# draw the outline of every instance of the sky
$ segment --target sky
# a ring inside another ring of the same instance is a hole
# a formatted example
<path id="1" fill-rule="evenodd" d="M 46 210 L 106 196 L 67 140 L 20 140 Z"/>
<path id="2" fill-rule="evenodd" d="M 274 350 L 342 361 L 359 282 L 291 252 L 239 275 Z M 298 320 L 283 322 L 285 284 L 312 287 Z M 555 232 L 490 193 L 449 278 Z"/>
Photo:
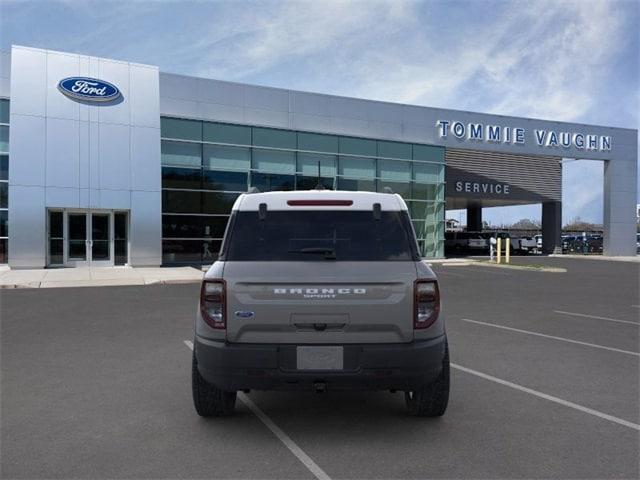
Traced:
<path id="1" fill-rule="evenodd" d="M 27 1 L 0 0 L 0 49 L 9 50 L 12 44 L 52 49 L 156 65 L 162 71 L 292 89 L 427 106 L 630 128 L 639 127 L 640 89 L 639 83 L 640 1 L 634 0 L 537 1 L 533 0 L 491 1 L 364 1 L 135 1 L 111 2 L 103 0 Z M 577 218 L 602 223 L 603 164 L 591 161 L 563 162 L 563 222 Z M 484 209 L 484 218 L 494 224 L 509 223 L 524 218 L 541 219 L 541 206 L 528 206 Z M 448 212 L 448 216 L 458 219 L 458 212 Z"/>

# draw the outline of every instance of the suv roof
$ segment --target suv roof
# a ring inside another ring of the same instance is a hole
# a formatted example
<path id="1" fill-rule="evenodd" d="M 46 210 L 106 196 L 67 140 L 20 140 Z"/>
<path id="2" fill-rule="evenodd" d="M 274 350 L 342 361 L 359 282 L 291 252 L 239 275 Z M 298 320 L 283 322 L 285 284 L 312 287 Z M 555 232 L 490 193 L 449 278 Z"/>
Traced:
<path id="1" fill-rule="evenodd" d="M 239 196 L 233 206 L 232 211 L 255 211 L 259 209 L 259 205 L 264 203 L 271 210 L 372 210 L 375 203 L 379 203 L 382 211 L 407 211 L 407 206 L 401 196 L 397 194 L 370 192 L 363 192 L 332 190 L 299 190 L 297 191 L 283 191 L 260 193 L 246 193 Z M 308 201 L 319 202 L 315 205 L 289 205 L 291 200 L 298 201 Z M 353 203 L 346 205 L 331 204 L 331 201 L 350 201 Z"/>

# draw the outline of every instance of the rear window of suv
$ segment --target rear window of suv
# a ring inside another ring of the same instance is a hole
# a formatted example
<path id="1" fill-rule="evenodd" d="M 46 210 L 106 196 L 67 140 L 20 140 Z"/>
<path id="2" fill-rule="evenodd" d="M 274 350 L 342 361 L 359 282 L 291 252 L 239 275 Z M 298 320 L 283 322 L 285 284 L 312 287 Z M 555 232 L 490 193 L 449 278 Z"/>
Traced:
<path id="1" fill-rule="evenodd" d="M 406 211 L 381 211 L 379 219 L 375 219 L 373 211 L 267 211 L 265 219 L 260 220 L 258 212 L 242 211 L 233 213 L 219 260 L 232 261 L 406 261 L 420 259 L 414 232 Z"/>

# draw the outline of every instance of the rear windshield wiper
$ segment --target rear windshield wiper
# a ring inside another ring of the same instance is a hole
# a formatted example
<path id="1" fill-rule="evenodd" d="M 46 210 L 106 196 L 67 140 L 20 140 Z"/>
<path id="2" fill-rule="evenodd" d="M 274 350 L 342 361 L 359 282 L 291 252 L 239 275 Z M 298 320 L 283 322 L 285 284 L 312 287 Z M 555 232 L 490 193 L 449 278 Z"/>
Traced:
<path id="1" fill-rule="evenodd" d="M 296 250 L 289 250 L 288 253 L 296 253 L 313 254 L 315 253 L 320 254 L 324 254 L 326 259 L 335 259 L 336 257 L 335 251 L 333 248 L 325 247 L 306 247 L 308 248 L 303 248 Z"/>

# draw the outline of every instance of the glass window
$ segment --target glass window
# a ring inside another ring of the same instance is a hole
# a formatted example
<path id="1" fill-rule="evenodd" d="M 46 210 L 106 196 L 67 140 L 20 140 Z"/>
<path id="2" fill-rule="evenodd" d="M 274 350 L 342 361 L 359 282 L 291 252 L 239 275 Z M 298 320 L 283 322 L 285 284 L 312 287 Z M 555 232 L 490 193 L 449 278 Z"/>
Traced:
<path id="1" fill-rule="evenodd" d="M 236 199 L 238 198 L 239 194 L 235 193 L 209 192 L 203 192 L 203 209 L 202 213 L 211 214 L 229 214 Z"/>
<path id="2" fill-rule="evenodd" d="M 405 181 L 407 182 L 411 180 L 411 163 L 409 162 L 388 160 L 377 160 L 378 170 L 378 177 L 383 179 L 397 181 Z"/>
<path id="3" fill-rule="evenodd" d="M 0 264 L 3 264 L 8 262 L 8 243 L 7 239 L 0 239 Z"/>
<path id="4" fill-rule="evenodd" d="M 325 135 L 300 132 L 298 134 L 298 150 L 306 150 L 319 152 L 338 153 L 339 151 L 339 144 L 337 136 Z"/>
<path id="5" fill-rule="evenodd" d="M 375 180 L 349 179 L 343 178 L 337 178 L 337 189 L 341 190 L 358 191 L 367 191 L 376 192 L 376 185 Z"/>
<path id="6" fill-rule="evenodd" d="M 295 175 L 287 175 L 275 174 L 252 172 L 251 177 L 251 186 L 258 188 L 261 192 L 272 191 L 286 191 L 295 189 Z"/>
<path id="7" fill-rule="evenodd" d="M 203 189 L 213 190 L 246 192 L 248 188 L 247 173 L 243 172 L 227 172 L 215 170 L 203 170 Z"/>
<path id="8" fill-rule="evenodd" d="M 64 249 L 63 243 L 64 243 L 63 239 L 50 239 L 49 244 L 49 265 L 62 265 L 64 260 L 63 259 L 63 247 Z"/>
<path id="9" fill-rule="evenodd" d="M 412 194 L 413 199 L 433 201 L 437 201 L 442 200 L 442 184 L 431 184 L 413 183 Z"/>
<path id="10" fill-rule="evenodd" d="M 296 176 L 296 190 L 310 190 L 315 189 L 318 184 L 318 176 L 314 177 Z M 325 189 L 330 190 L 334 190 L 334 177 L 321 177 L 320 182 Z"/>
<path id="11" fill-rule="evenodd" d="M 63 212 L 59 211 L 49 211 L 49 234 L 49 265 L 62 265 L 64 261 L 63 252 L 63 244 L 64 240 L 63 227 Z"/>
<path id="12" fill-rule="evenodd" d="M 210 168 L 229 170 L 249 170 L 251 163 L 251 153 L 249 148 L 221 146 L 217 145 L 204 145 L 204 166 Z"/>
<path id="13" fill-rule="evenodd" d="M 426 237 L 425 222 L 423 221 L 419 221 L 413 220 L 412 222 L 416 235 L 417 238 L 421 239 Z"/>
<path id="14" fill-rule="evenodd" d="M 172 213 L 202 213 L 202 201 L 201 192 L 182 191 L 172 190 L 162 190 L 162 211 Z"/>
<path id="15" fill-rule="evenodd" d="M 437 202 L 419 202 L 413 201 L 408 203 L 409 208 L 412 219 L 421 220 L 425 220 L 431 223 L 435 223 L 444 218 L 443 215 L 444 208 L 443 203 Z"/>
<path id="16" fill-rule="evenodd" d="M 252 163 L 252 168 L 263 172 L 276 173 L 294 173 L 296 168 L 295 161 L 295 152 L 272 150 L 268 150 L 254 149 Z"/>
<path id="17" fill-rule="evenodd" d="M 7 237 L 8 235 L 8 211 L 4 210 L 3 210 L 1 211 L 0 212 L 0 237 Z"/>
<path id="18" fill-rule="evenodd" d="M 202 216 L 174 215 L 162 215 L 162 234 L 163 238 L 200 238 L 203 236 L 202 227 Z"/>
<path id="19" fill-rule="evenodd" d="M 8 160 L 9 160 L 7 155 L 0 155 L 0 180 L 8 180 Z"/>
<path id="20" fill-rule="evenodd" d="M 161 141 L 161 149 L 162 165 L 169 165 L 192 166 L 201 166 L 202 163 L 201 158 L 202 144 L 167 141 Z"/>
<path id="21" fill-rule="evenodd" d="M 320 163 L 320 174 L 323 176 L 330 176 L 332 177 L 336 175 L 336 161 L 337 157 L 333 155 L 329 155 L 306 153 L 298 153 L 297 158 L 297 172 L 307 176 L 318 176 L 318 163 Z"/>
<path id="22" fill-rule="evenodd" d="M 198 189 L 202 189 L 202 171 L 198 168 L 188 168 L 162 167 L 162 188 Z"/>
<path id="23" fill-rule="evenodd" d="M 411 160 L 412 156 L 412 146 L 411 144 L 396 142 L 378 141 L 378 156 L 380 157 L 395 158 Z"/>
<path id="24" fill-rule="evenodd" d="M 421 145 L 413 144 L 413 159 L 416 160 L 444 163 L 445 159 L 445 149 L 442 147 L 438 147 L 425 145 Z"/>
<path id="25" fill-rule="evenodd" d="M 444 222 L 444 202 L 435 202 L 429 207 L 428 212 L 427 221 L 434 223 Z"/>
<path id="26" fill-rule="evenodd" d="M 407 202 L 411 218 L 414 219 L 424 219 L 426 216 L 426 210 L 429 204 L 426 202 L 409 201 L 411 202 Z"/>
<path id="27" fill-rule="evenodd" d="M 375 140 L 370 140 L 347 137 L 339 137 L 339 145 L 340 153 L 373 157 L 377 156 L 377 146 Z"/>
<path id="28" fill-rule="evenodd" d="M 393 193 L 400 194 L 404 199 L 411 198 L 411 183 L 407 182 L 396 182 L 385 180 L 378 180 L 377 184 L 378 192 L 384 192 L 384 189 L 387 187 L 391 189 Z"/>
<path id="29" fill-rule="evenodd" d="M 10 119 L 10 113 L 9 100 L 4 99 L 0 99 L 0 123 L 9 123 Z"/>
<path id="30" fill-rule="evenodd" d="M 444 167 L 443 165 L 424 163 L 413 163 L 413 180 L 417 182 L 430 183 L 438 183 L 444 181 Z"/>
<path id="31" fill-rule="evenodd" d="M 164 138 L 180 139 L 200 141 L 202 140 L 202 122 L 198 121 L 161 117 L 161 136 Z"/>
<path id="32" fill-rule="evenodd" d="M 253 145 L 260 146 L 277 148 L 296 149 L 297 147 L 296 132 L 292 131 L 266 128 L 256 128 L 258 127 L 252 129 L 252 137 Z"/>
<path id="33" fill-rule="evenodd" d="M 371 211 L 341 211 L 331 210 L 309 211 L 268 211 L 265 221 L 260 220 L 255 212 L 236 212 L 228 248 L 226 260 L 256 261 L 407 261 L 415 259 L 418 254 L 408 216 L 405 212 L 382 211 L 380 220 L 375 219 Z"/>
<path id="34" fill-rule="evenodd" d="M 211 240 L 162 240 L 163 258 L 163 264 L 194 264 L 211 263 L 217 259 L 221 244 L 221 241 Z"/>
<path id="35" fill-rule="evenodd" d="M 73 214 L 69 213 L 67 216 L 68 230 L 68 257 L 71 259 L 82 260 L 86 260 L 87 250 L 87 218 L 86 214 Z"/>
<path id="36" fill-rule="evenodd" d="M 7 126 L 0 126 L 0 152 L 7 153 L 9 152 L 9 127 Z"/>
<path id="37" fill-rule="evenodd" d="M 209 242 L 201 240 L 163 240 L 162 243 L 163 259 L 163 263 L 178 263 L 187 264 L 191 263 L 196 264 L 201 264 L 206 249 L 210 249 Z"/>
<path id="38" fill-rule="evenodd" d="M 127 212 L 116 212 L 114 215 L 114 249 L 115 257 L 114 261 L 115 265 L 125 265 L 128 261 L 128 251 L 127 228 Z"/>
<path id="39" fill-rule="evenodd" d="M 59 211 L 49 211 L 49 236 L 52 238 L 63 238 L 63 212 Z"/>
<path id="40" fill-rule="evenodd" d="M 0 182 L 0 208 L 8 208 L 8 183 L 6 182 Z"/>
<path id="41" fill-rule="evenodd" d="M 339 175 L 350 177 L 368 179 L 373 179 L 376 175 L 376 164 L 374 159 L 370 158 L 348 157 L 341 156 L 339 159 Z"/>
<path id="42" fill-rule="evenodd" d="M 229 217 L 227 216 L 209 216 L 205 217 L 202 217 L 203 237 L 220 238 L 224 237 L 224 233 Z"/>
<path id="43" fill-rule="evenodd" d="M 218 123 L 204 122 L 203 127 L 203 139 L 208 142 L 223 143 L 239 145 L 251 145 L 251 128 L 246 126 L 234 125 Z"/>

